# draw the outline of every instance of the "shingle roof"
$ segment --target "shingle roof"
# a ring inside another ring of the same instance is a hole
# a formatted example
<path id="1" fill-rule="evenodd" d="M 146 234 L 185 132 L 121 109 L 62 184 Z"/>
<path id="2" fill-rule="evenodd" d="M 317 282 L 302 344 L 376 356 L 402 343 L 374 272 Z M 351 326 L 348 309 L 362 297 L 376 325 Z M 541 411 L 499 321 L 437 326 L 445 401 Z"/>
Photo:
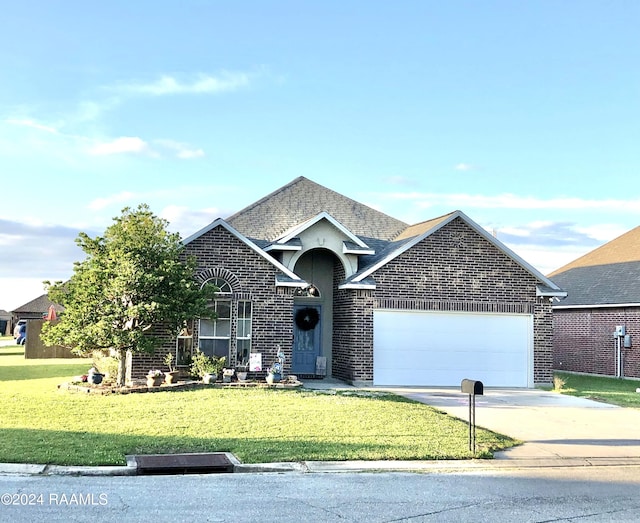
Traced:
<path id="1" fill-rule="evenodd" d="M 640 304 L 640 260 L 631 262 L 575 267 L 553 276 L 553 281 L 569 293 L 567 297 L 556 305 L 557 307 L 623 304 Z"/>
<path id="2" fill-rule="evenodd" d="M 283 232 L 325 211 L 358 236 L 377 238 L 390 240 L 407 228 L 408 224 L 351 199 L 303 177 L 299 177 L 291 182 L 226 219 L 228 223 L 245 236 L 272 241 L 281 236 Z"/>
<path id="3" fill-rule="evenodd" d="M 548 275 L 551 277 L 574 268 L 592 266 L 640 261 L 640 226 L 635 228 L 609 242 L 556 270 Z"/>
<path id="4" fill-rule="evenodd" d="M 568 292 L 567 298 L 558 303 L 556 307 L 623 304 L 640 304 L 640 226 L 639 226 L 564 266 L 549 275 L 554 281 Z"/>
<path id="5" fill-rule="evenodd" d="M 21 306 L 13 311 L 15 313 L 47 313 L 49 306 L 53 304 L 57 312 L 61 312 L 65 310 L 61 305 L 55 304 L 49 299 L 47 294 L 43 294 L 37 298 Z"/>

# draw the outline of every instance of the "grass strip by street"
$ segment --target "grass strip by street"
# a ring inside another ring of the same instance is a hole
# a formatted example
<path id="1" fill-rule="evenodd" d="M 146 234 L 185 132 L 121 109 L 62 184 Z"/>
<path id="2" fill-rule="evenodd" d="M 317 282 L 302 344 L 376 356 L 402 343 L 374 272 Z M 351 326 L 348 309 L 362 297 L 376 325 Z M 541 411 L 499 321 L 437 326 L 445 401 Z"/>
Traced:
<path id="1" fill-rule="evenodd" d="M 563 383 L 562 387 L 556 390 L 564 394 L 581 397 L 625 407 L 640 408 L 640 393 L 636 392 L 636 389 L 640 388 L 640 380 L 622 379 L 613 377 L 584 375 L 561 372 L 554 373 L 556 383 L 558 383 L 558 377 Z"/>
<path id="2" fill-rule="evenodd" d="M 56 464 L 63 465 L 124 465 L 126 454 L 230 451 L 245 463 L 315 460 L 401 460 L 464 459 L 473 457 L 468 449 L 468 426 L 466 422 L 449 416 L 425 405 L 393 394 L 365 390 L 337 392 L 256 388 L 239 389 L 219 388 L 120 395 L 92 395 L 58 390 L 56 385 L 88 370 L 90 360 L 24 360 L 18 346 L 0 347 L 0 462 Z M 510 447 L 518 443 L 510 438 L 478 428 L 477 435 L 478 456 L 487 457 L 494 451 Z"/>

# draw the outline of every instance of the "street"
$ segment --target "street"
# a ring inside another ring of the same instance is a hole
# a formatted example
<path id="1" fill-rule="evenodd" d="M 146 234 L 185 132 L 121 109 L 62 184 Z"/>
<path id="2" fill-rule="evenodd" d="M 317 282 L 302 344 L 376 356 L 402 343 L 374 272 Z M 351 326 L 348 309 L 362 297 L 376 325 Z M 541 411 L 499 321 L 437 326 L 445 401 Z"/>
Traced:
<path id="1" fill-rule="evenodd" d="M 640 467 L 560 467 L 519 470 L 491 470 L 424 474 L 404 473 L 331 473 L 315 474 L 285 473 L 161 476 L 103 477 L 53 476 L 0 476 L 0 520 L 20 522 L 45 521 L 150 521 L 159 522 L 185 519 L 215 522 L 352 522 L 356 523 L 409 522 L 536 522 L 559 521 L 602 522 L 637 522 L 640 516 Z"/>

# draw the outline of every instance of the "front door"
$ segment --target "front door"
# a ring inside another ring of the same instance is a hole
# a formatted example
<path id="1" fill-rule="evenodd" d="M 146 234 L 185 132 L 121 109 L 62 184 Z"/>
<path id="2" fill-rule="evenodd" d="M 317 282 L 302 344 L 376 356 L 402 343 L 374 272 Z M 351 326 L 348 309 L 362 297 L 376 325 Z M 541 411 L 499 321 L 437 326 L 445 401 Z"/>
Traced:
<path id="1" fill-rule="evenodd" d="M 292 373 L 297 375 L 310 374 L 315 374 L 316 370 L 316 358 L 321 355 L 321 310 L 320 306 L 296 305 L 294 308 L 294 338 L 292 358 Z"/>

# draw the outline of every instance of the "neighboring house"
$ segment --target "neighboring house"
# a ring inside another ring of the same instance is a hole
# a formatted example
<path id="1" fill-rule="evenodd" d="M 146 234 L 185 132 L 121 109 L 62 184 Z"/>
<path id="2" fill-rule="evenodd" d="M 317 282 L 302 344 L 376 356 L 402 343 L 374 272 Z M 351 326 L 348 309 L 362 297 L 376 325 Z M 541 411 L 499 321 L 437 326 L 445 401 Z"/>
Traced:
<path id="1" fill-rule="evenodd" d="M 568 293 L 567 298 L 554 304 L 553 309 L 554 368 L 561 370 L 615 376 L 640 378 L 640 226 L 577 259 L 552 273 L 550 277 Z"/>
<path id="2" fill-rule="evenodd" d="M 552 299 L 566 293 L 460 211 L 411 226 L 301 177 L 226 219 L 218 219 L 185 240 L 186 254 L 196 257 L 199 283 L 212 282 L 220 289 L 212 306 L 217 315 L 216 320 L 195 320 L 177 341 L 167 341 L 164 351 L 176 351 L 179 363 L 194 346 L 211 355 L 226 356 L 230 367 L 248 362 L 250 354 L 261 353 L 263 371 L 274 361 L 279 346 L 286 354 L 285 372 L 308 378 L 325 374 L 354 384 L 458 386 L 463 378 L 482 380 L 486 386 L 528 387 L 552 381 Z M 155 355 L 134 357 L 134 375 L 140 376 L 163 357 L 162 350 Z"/>
<path id="3" fill-rule="evenodd" d="M 4 310 L 0 309 L 0 336 L 6 336 L 11 335 L 11 331 L 12 317 L 11 313 Z"/>
<path id="4" fill-rule="evenodd" d="M 55 304 L 49 299 L 47 294 L 43 294 L 37 298 L 23 305 L 12 311 L 14 319 L 16 322 L 21 319 L 42 319 L 47 313 L 52 304 L 58 314 L 65 310 L 61 305 Z"/>

